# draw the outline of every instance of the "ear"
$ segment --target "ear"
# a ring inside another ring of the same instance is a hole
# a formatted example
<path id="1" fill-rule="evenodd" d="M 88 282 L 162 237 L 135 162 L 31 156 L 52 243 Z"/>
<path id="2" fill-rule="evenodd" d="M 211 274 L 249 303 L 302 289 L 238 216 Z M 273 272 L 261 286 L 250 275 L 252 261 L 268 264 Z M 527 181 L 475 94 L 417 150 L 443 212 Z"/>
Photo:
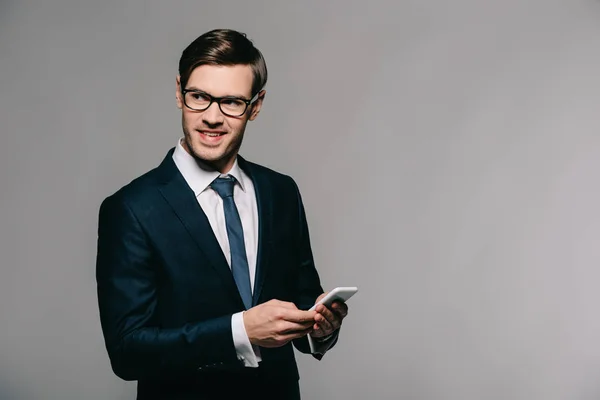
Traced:
<path id="1" fill-rule="evenodd" d="M 184 104 L 182 96 L 181 89 L 180 77 L 179 74 L 176 78 L 176 103 L 178 108 L 181 109 L 183 108 L 183 104 Z"/>
<path id="2" fill-rule="evenodd" d="M 256 119 L 262 107 L 262 106 L 266 92 L 265 90 L 261 90 L 258 95 L 257 99 L 253 104 L 252 102 L 249 120 L 252 121 Z"/>

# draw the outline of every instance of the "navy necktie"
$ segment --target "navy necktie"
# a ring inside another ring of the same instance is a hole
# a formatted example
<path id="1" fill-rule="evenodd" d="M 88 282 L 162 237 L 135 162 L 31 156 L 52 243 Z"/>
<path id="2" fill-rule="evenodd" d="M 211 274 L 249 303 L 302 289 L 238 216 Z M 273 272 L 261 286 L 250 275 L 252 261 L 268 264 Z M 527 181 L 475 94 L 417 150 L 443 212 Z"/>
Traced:
<path id="1" fill-rule="evenodd" d="M 212 189 L 216 191 L 223 200 L 223 205 L 225 217 L 227 233 L 230 247 L 231 261 L 231 268 L 233 276 L 246 309 L 252 308 L 252 292 L 250 282 L 249 270 L 244 239 L 243 230 L 239 214 L 233 198 L 233 190 L 236 182 L 234 177 L 228 176 L 228 177 L 215 179 L 210 185 Z"/>

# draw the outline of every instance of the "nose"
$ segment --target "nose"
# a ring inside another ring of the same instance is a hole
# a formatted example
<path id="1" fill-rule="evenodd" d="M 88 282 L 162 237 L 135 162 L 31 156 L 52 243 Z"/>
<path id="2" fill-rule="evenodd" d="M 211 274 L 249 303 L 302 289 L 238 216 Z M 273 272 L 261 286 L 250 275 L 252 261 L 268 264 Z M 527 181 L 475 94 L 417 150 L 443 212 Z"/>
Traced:
<path id="1" fill-rule="evenodd" d="M 205 124 L 212 126 L 218 125 L 222 124 L 224 120 L 224 116 L 221 111 L 217 102 L 213 102 L 204 112 L 203 110 L 202 118 Z"/>

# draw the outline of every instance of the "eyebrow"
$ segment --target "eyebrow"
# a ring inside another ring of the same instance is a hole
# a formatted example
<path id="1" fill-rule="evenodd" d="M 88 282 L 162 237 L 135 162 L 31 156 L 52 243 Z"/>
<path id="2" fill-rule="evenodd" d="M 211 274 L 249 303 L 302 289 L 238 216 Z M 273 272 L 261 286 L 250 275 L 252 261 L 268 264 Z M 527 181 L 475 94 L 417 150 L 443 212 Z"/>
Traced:
<path id="1" fill-rule="evenodd" d="M 248 100 L 247 96 L 241 95 L 231 95 L 219 96 L 215 96 L 208 92 L 204 90 L 198 88 L 194 86 L 191 86 L 186 89 L 186 90 L 190 91 L 194 91 L 201 92 L 207 94 L 208 94 L 214 97 L 229 98 L 238 98 L 246 100 Z"/>

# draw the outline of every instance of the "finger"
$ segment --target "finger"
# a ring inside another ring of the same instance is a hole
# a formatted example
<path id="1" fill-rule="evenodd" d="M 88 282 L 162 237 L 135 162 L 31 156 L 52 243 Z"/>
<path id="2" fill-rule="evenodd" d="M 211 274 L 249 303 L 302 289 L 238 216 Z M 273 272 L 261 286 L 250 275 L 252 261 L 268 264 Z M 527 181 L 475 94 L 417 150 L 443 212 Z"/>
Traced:
<path id="1" fill-rule="evenodd" d="M 283 309 L 281 311 L 280 318 L 287 321 L 300 323 L 307 322 L 314 322 L 315 314 L 316 316 L 316 311 L 305 311 L 301 310 Z"/>
<path id="2" fill-rule="evenodd" d="M 318 315 L 323 316 L 329 323 L 331 327 L 331 330 L 335 330 L 339 328 L 341 326 L 341 322 L 342 318 L 337 314 L 335 313 L 330 309 L 324 306 Z M 317 316 L 316 315 L 315 320 L 317 320 Z"/>
<path id="3" fill-rule="evenodd" d="M 323 308 L 320 314 L 324 316 L 327 320 L 331 326 L 332 331 L 339 329 L 341 325 L 342 327 L 342 321 L 343 317 L 333 311 L 331 308 L 323 307 Z"/>
<path id="4" fill-rule="evenodd" d="M 315 326 L 312 331 L 311 336 L 318 338 L 330 335 L 334 331 L 329 331 L 324 329 L 317 324 L 315 324 Z"/>
<path id="5" fill-rule="evenodd" d="M 348 313 L 348 307 L 346 303 L 342 302 L 334 302 L 331 308 L 333 312 L 342 318 L 342 319 L 346 317 Z"/>
<path id="6" fill-rule="evenodd" d="M 317 337 L 326 336 L 319 325 L 316 323 L 315 323 L 312 329 L 312 333 L 311 333 L 313 337 Z"/>
<path id="7" fill-rule="evenodd" d="M 308 329 L 312 329 L 314 322 L 312 319 L 311 321 L 300 323 L 285 321 L 281 321 L 276 325 L 276 329 L 278 333 L 283 334 L 292 333 L 298 331 L 302 331 Z"/>
<path id="8" fill-rule="evenodd" d="M 317 324 L 319 329 L 327 333 L 328 334 L 332 332 L 332 331 L 336 329 L 333 322 L 328 320 L 323 314 L 318 314 L 315 316 L 315 320 Z"/>
<path id="9" fill-rule="evenodd" d="M 305 336 L 313 331 L 313 327 L 312 326 L 306 329 L 298 330 L 286 333 L 281 335 L 282 340 L 287 341 L 288 341 L 300 338 Z"/>

